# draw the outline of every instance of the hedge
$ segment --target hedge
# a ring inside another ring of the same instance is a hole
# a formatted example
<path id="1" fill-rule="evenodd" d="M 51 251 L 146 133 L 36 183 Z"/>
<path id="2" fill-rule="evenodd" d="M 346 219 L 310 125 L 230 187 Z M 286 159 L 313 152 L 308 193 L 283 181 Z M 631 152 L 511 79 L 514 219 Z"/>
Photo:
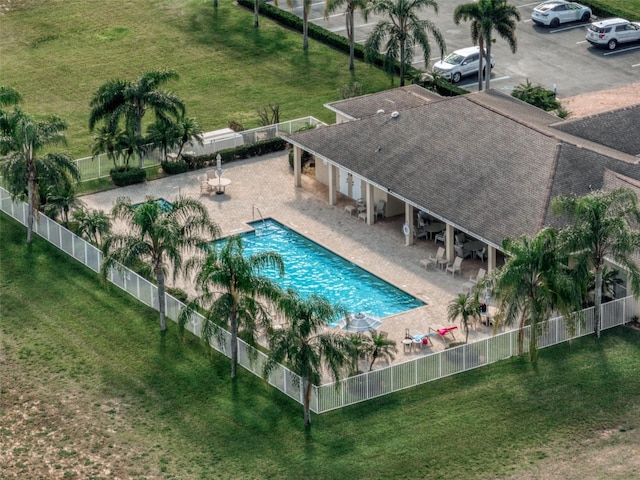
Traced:
<path id="1" fill-rule="evenodd" d="M 237 160 L 244 159 L 284 150 L 287 146 L 287 142 L 279 137 L 275 137 L 254 143 L 218 151 L 214 153 L 201 155 L 191 155 L 183 154 L 184 159 L 192 170 L 203 168 L 208 165 L 213 165 L 217 163 L 216 156 L 220 155 L 223 164 Z"/>
<path id="2" fill-rule="evenodd" d="M 187 162 L 183 160 L 177 161 L 165 161 L 161 162 L 161 166 L 164 172 L 170 175 L 183 173 L 189 170 L 189 166 Z"/>
<path id="3" fill-rule="evenodd" d="M 146 178 L 146 170 L 136 167 L 118 167 L 120 168 L 110 170 L 110 175 L 112 180 L 115 185 L 120 187 L 134 184 L 143 183 Z"/>

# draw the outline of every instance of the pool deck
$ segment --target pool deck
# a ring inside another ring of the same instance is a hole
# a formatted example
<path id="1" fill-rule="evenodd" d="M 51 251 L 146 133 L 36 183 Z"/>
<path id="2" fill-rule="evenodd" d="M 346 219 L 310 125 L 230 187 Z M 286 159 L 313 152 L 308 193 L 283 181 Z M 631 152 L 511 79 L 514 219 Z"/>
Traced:
<path id="1" fill-rule="evenodd" d="M 328 205 L 328 188 L 309 176 L 303 175 L 303 188 L 294 187 L 286 153 L 279 153 L 231 163 L 224 167 L 224 176 L 232 181 L 224 195 L 200 195 L 200 185 L 197 176 L 204 174 L 203 169 L 139 184 L 80 197 L 88 207 L 110 212 L 117 196 L 129 196 L 134 203 L 142 201 L 148 195 L 171 200 L 181 195 L 201 200 L 225 236 L 251 230 L 247 223 L 257 219 L 271 217 L 427 303 L 427 306 L 384 318 L 381 330 L 388 332 L 389 338 L 397 342 L 398 352 L 394 363 L 444 349 L 445 344 L 441 339 L 432 337 L 434 347 L 420 348 L 405 351 L 401 342 L 407 329 L 411 335 L 418 333 L 427 334 L 429 329 L 452 325 L 447 320 L 447 306 L 456 295 L 464 290 L 463 284 L 484 265 L 477 260 L 465 259 L 462 265 L 462 275 L 452 276 L 436 269 L 426 270 L 420 266 L 419 260 L 435 254 L 436 244 L 429 240 L 419 239 L 414 246 L 405 247 L 402 229 L 404 218 L 400 216 L 382 220 L 370 226 L 344 210 L 354 201 L 343 196 L 335 206 Z M 490 336 L 493 329 L 480 326 L 470 329 L 469 342 Z M 456 341 L 464 341 L 464 333 L 460 327 L 455 333 Z M 193 295 L 194 289 L 178 281 L 177 285 Z M 380 360 L 376 367 L 385 366 Z"/>

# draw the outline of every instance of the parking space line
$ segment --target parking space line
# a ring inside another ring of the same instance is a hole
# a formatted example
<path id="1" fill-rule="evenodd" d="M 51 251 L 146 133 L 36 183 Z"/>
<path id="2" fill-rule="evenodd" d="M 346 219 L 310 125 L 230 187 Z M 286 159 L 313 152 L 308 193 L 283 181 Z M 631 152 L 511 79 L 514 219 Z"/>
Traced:
<path id="1" fill-rule="evenodd" d="M 344 13 L 338 13 L 340 14 L 329 15 L 327 18 L 323 17 L 325 16 L 308 19 L 308 22 L 313 22 L 327 20 L 333 18 L 333 17 L 344 16 Z"/>
<path id="2" fill-rule="evenodd" d="M 603 56 L 616 55 L 614 54 L 623 53 L 629 51 L 640 49 L 640 45 L 636 46 L 631 46 L 626 48 L 620 49 L 618 49 L 604 53 Z"/>
<path id="3" fill-rule="evenodd" d="M 549 33 L 556 33 L 570 30 L 578 28 L 582 28 L 590 24 L 591 23 L 581 23 L 583 24 L 578 24 L 561 28 L 557 29 L 549 30 Z"/>
<path id="4" fill-rule="evenodd" d="M 639 67 L 640 67 L 640 63 L 638 64 L 632 64 L 632 68 Z"/>

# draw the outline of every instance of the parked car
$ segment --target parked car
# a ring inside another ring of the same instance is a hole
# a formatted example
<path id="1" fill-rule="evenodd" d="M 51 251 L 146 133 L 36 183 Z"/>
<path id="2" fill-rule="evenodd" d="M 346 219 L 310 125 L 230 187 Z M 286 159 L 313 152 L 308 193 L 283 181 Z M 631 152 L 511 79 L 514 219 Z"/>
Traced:
<path id="1" fill-rule="evenodd" d="M 550 26 L 554 28 L 563 23 L 578 21 L 586 22 L 590 20 L 593 11 L 588 7 L 574 2 L 570 2 L 562 0 L 551 0 L 542 3 L 535 7 L 531 15 L 532 21 L 540 25 Z"/>
<path id="2" fill-rule="evenodd" d="M 640 22 L 633 22 L 620 18 L 612 18 L 592 23 L 587 29 L 586 40 L 593 45 L 598 46 L 605 46 L 610 50 L 615 49 L 618 44 L 631 42 L 640 41 Z"/>
<path id="3" fill-rule="evenodd" d="M 441 60 L 434 64 L 432 70 L 444 78 L 451 80 L 454 83 L 458 83 L 462 77 L 473 74 L 478 75 L 480 50 L 478 46 L 474 46 L 457 50 L 449 54 Z M 493 54 L 491 56 L 491 68 L 495 67 L 495 60 Z M 484 70 L 486 73 L 486 66 L 484 61 L 483 64 Z"/>

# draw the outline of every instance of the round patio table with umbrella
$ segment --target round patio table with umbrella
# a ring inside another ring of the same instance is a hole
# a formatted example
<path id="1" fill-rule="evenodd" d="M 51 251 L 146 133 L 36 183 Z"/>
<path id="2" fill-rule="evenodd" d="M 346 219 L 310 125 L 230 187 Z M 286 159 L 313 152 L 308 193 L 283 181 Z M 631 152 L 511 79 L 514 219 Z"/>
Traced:
<path id="1" fill-rule="evenodd" d="M 352 316 L 348 316 L 340 322 L 340 327 L 344 330 L 349 332 L 358 333 L 374 330 L 382 325 L 382 321 L 375 317 L 374 316 L 362 313 L 359 313 Z"/>

